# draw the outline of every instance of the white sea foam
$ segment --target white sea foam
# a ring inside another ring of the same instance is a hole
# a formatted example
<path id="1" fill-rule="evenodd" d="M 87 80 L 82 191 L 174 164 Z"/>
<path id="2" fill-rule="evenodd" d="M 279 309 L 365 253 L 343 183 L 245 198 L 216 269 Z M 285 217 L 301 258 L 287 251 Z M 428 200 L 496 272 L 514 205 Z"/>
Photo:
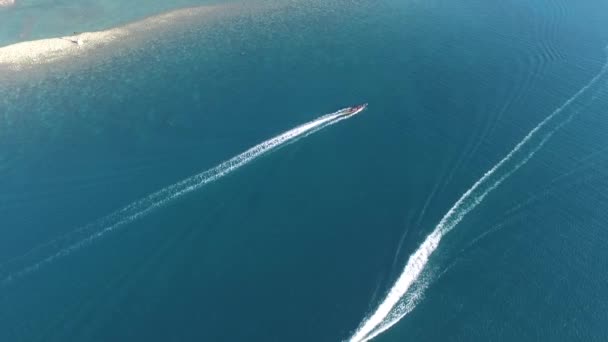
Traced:
<path id="1" fill-rule="evenodd" d="M 355 332 L 349 339 L 350 342 L 361 342 L 368 341 L 390 328 L 411 311 L 415 306 L 417 300 L 410 300 L 403 303 L 404 297 L 422 273 L 432 254 L 438 247 L 442 238 L 454 228 L 467 214 L 481 203 L 485 197 L 522 166 L 528 162 L 539 149 L 549 140 L 552 135 L 571 119 L 574 114 L 566 115 L 565 119 L 561 113 L 591 87 L 595 85 L 608 70 L 608 62 L 607 60 L 600 72 L 573 96 L 535 127 L 501 160 L 488 171 L 464 193 L 443 217 L 432 232 L 409 258 L 403 271 L 384 299 L 373 313 L 365 318 Z M 419 298 L 423 293 L 419 293 L 412 298 Z"/>
<path id="2" fill-rule="evenodd" d="M 223 177 L 273 150 L 279 148 L 350 117 L 341 115 L 344 110 L 340 110 L 299 126 L 263 142 L 232 158 L 219 164 L 215 167 L 165 188 L 131 204 L 93 223 L 67 235 L 37 248 L 5 264 L 3 268 L 15 268 L 20 269 L 5 276 L 0 284 L 5 285 L 16 279 L 35 271 L 59 258 L 69 255 L 114 230 L 142 217 L 176 199 L 200 188 Z M 40 257 L 39 255 L 42 249 L 49 249 L 55 251 Z M 28 262 L 31 258 L 38 261 Z"/>

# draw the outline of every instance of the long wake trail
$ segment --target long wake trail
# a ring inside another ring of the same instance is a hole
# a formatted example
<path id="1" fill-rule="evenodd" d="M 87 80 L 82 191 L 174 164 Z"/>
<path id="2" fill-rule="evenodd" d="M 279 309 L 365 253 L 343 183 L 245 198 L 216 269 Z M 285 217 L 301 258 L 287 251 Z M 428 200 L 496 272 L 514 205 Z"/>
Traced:
<path id="1" fill-rule="evenodd" d="M 442 238 L 457 226 L 468 213 L 480 204 L 488 194 L 497 188 L 501 183 L 529 161 L 558 130 L 572 119 L 577 112 L 567 111 L 569 107 L 573 106 L 575 101 L 585 94 L 591 88 L 596 86 L 608 70 L 608 47 L 605 47 L 607 55 L 605 63 L 599 73 L 563 104 L 531 130 L 507 155 L 489 170 L 463 194 L 441 219 L 435 228 L 422 243 L 420 247 L 410 256 L 401 274 L 374 312 L 366 317 L 348 340 L 350 342 L 364 342 L 372 339 L 389 329 L 414 309 L 428 284 L 421 284 L 411 293 L 410 289 L 419 279 L 432 254 L 438 247 Z"/>
<path id="2" fill-rule="evenodd" d="M 260 157 L 279 148 L 352 116 L 344 114 L 344 109 L 333 113 L 322 116 L 265 141 L 228 160 L 212 168 L 160 190 L 86 226 L 64 236 L 32 250 L 24 255 L 11 260 L 3 265 L 0 269 L 12 269 L 12 271 L 0 273 L 1 278 L 0 285 L 6 285 L 43 267 L 71 254 L 105 235 L 146 215 L 176 199 L 194 191 L 231 173 Z"/>

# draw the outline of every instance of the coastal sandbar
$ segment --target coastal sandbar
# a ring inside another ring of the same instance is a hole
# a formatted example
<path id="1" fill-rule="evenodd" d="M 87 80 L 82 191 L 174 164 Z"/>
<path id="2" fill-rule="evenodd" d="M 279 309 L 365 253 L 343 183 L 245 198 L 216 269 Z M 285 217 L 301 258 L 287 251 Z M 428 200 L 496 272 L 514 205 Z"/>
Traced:
<path id="1" fill-rule="evenodd" d="M 52 38 L 21 42 L 0 48 L 0 67 L 4 67 L 9 69 L 18 70 L 32 66 L 51 63 L 64 60 L 71 57 L 77 57 L 101 48 L 105 48 L 115 43 L 129 43 L 147 33 L 151 33 L 181 24 L 227 7 L 223 5 L 216 6 L 203 6 L 180 9 L 147 18 L 118 27 L 100 31 L 90 32 L 75 32 L 71 35 Z M 4 1 L 10 0 L 0 0 L 0 4 Z"/>
<path id="2" fill-rule="evenodd" d="M 11 6 L 15 4 L 15 0 L 0 0 L 0 7 L 7 7 Z"/>

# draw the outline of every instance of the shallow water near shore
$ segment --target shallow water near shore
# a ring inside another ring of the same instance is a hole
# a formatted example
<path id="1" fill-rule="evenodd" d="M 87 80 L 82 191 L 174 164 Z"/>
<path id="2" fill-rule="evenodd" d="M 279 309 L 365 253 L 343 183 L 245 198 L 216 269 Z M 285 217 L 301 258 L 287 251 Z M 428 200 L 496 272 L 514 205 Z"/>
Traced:
<path id="1" fill-rule="evenodd" d="M 233 1 L 189 0 L 161 1 L 149 1 L 137 0 L 128 2 L 112 0 L 95 0 L 73 1 L 61 0 L 57 1 L 39 0 L 17 0 L 14 5 L 0 10 L 0 46 L 12 44 L 23 41 L 71 35 L 76 32 L 96 31 L 122 25 L 167 11 L 184 7 L 233 3 Z"/>
<path id="2" fill-rule="evenodd" d="M 230 1 L 233 9 L 137 38 L 137 44 L 119 44 L 93 55 L 18 71 L 1 70 L 0 97 L 0 331 L 1 341 L 349 341 L 383 301 L 411 257 L 461 197 L 560 106 L 563 110 L 522 148 L 521 157 L 492 174 L 502 181 L 483 197 L 483 185 L 473 195 L 481 198 L 443 238 L 423 264 L 414 284 L 398 303 L 413 309 L 373 341 L 606 340 L 606 265 L 608 209 L 608 75 L 603 75 L 608 37 L 603 18 L 608 6 L 603 0 L 574 3 L 547 0 L 538 2 L 438 1 L 334 1 L 248 2 L 244 8 Z M 0 45 L 82 31 L 106 29 L 184 6 L 216 4 L 220 2 L 131 2 L 126 9 L 113 2 L 64 2 L 24 1 L 0 12 Z M 367 111 L 334 124 L 263 155 L 227 175 L 154 208 L 93 241 L 69 251 L 69 247 L 108 227 L 109 215 L 229 159 L 259 143 L 339 109 L 368 101 Z M 91 12 L 70 23 L 62 18 L 69 10 Z M 27 35 L 21 35 L 27 16 L 37 19 Z M 37 263 L 68 249 L 64 255 L 33 268 Z"/>

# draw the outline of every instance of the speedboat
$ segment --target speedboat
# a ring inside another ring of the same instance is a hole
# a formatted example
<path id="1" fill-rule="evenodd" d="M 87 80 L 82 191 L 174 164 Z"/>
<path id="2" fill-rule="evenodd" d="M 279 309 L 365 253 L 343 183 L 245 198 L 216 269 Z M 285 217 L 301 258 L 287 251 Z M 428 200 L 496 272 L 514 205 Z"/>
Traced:
<path id="1" fill-rule="evenodd" d="M 359 105 L 345 108 L 341 110 L 340 111 L 340 116 L 351 116 L 359 113 L 366 109 L 368 104 L 366 103 Z"/>

